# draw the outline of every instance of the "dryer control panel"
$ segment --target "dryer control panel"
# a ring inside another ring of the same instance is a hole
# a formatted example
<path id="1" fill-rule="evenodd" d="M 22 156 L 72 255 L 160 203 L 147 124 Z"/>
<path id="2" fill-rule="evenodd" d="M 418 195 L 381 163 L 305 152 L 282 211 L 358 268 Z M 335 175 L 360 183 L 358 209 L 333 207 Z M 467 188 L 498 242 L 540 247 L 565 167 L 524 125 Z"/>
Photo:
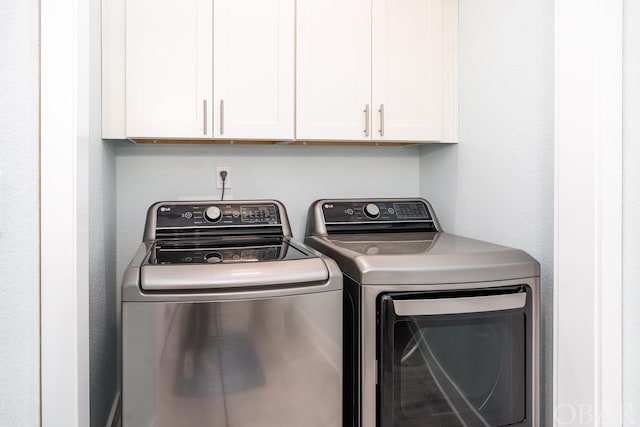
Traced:
<path id="1" fill-rule="evenodd" d="M 424 202 L 418 201 L 377 201 L 327 201 L 322 204 L 322 210 L 325 223 L 346 223 L 381 221 L 392 221 L 396 222 L 407 221 L 432 221 L 433 219 L 428 207 Z"/>
<path id="2" fill-rule="evenodd" d="M 420 198 L 400 198 L 396 199 L 324 199 L 315 201 L 310 207 L 309 212 L 306 235 L 312 235 L 323 236 L 335 234 L 356 233 L 397 233 L 434 232 L 442 231 L 431 206 L 428 201 Z"/>

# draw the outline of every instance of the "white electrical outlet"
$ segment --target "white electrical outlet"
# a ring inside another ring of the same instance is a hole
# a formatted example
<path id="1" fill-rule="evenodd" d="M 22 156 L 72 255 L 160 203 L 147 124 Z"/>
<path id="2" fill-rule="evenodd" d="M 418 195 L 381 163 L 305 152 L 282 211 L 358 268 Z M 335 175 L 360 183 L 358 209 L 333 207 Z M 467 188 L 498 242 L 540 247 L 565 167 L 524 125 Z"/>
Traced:
<path id="1" fill-rule="evenodd" d="M 223 183 L 220 174 L 221 171 L 225 171 L 227 172 L 227 176 L 225 182 L 225 189 L 230 189 L 231 187 L 231 168 L 228 166 L 218 166 L 220 167 L 216 167 L 216 188 L 218 189 L 222 189 L 223 187 Z"/>

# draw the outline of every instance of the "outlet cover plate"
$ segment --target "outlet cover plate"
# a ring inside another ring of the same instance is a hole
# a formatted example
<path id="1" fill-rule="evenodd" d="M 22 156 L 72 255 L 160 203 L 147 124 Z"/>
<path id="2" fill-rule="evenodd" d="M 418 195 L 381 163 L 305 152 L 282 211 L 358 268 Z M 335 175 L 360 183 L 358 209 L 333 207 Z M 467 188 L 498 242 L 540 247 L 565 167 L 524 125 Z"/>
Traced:
<path id="1" fill-rule="evenodd" d="M 227 166 L 219 166 L 217 167 L 216 168 L 216 189 L 221 189 L 223 188 L 222 184 L 222 180 L 220 176 L 220 172 L 223 171 L 227 171 L 227 176 L 225 182 L 225 189 L 229 189 L 232 188 L 231 185 L 231 168 Z"/>

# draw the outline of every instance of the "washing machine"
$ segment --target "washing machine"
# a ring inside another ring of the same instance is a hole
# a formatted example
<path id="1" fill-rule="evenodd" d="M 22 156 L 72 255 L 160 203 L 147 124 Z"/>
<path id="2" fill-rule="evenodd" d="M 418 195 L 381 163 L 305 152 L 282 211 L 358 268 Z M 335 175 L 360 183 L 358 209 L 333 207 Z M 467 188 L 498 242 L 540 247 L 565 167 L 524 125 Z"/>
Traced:
<path id="1" fill-rule="evenodd" d="M 443 232 L 430 203 L 420 198 L 392 199 L 327 199 L 314 202 L 309 210 L 305 243 L 335 260 L 344 274 L 344 402 L 345 426 L 383 427 L 456 426 L 538 426 L 540 422 L 539 405 L 539 263 L 524 251 Z"/>
<path id="2" fill-rule="evenodd" d="M 267 427 L 342 426 L 342 275 L 335 262 L 293 240 L 285 208 L 280 202 L 273 200 L 251 201 L 170 201 L 156 203 L 148 209 L 143 240 L 125 273 L 122 288 L 122 427 L 236 427 L 263 426 Z"/>

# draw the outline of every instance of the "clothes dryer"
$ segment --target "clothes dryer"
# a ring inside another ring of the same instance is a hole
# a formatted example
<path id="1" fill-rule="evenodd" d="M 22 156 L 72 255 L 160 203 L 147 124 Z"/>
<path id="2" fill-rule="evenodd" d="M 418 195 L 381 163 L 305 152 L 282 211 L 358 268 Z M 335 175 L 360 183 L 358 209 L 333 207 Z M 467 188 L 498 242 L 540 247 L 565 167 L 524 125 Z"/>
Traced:
<path id="1" fill-rule="evenodd" d="M 398 199 L 330 199 L 315 201 L 309 211 L 305 243 L 335 260 L 343 271 L 345 292 L 344 317 L 345 426 L 383 427 L 454 426 L 539 426 L 539 263 L 521 250 L 450 234 L 443 231 L 430 204 L 425 199 Z"/>

